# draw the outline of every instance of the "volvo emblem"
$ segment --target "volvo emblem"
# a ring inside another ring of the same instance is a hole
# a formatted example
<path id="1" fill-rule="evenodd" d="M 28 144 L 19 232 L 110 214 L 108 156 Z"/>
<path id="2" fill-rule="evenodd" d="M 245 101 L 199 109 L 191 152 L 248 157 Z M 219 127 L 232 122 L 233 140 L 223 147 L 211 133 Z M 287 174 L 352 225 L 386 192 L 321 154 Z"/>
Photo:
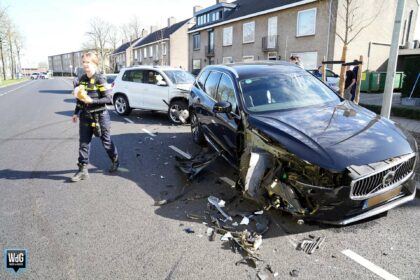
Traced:
<path id="1" fill-rule="evenodd" d="M 391 171 L 389 172 L 383 177 L 383 181 L 382 182 L 383 186 L 387 186 L 393 182 L 395 177 L 395 171 Z"/>

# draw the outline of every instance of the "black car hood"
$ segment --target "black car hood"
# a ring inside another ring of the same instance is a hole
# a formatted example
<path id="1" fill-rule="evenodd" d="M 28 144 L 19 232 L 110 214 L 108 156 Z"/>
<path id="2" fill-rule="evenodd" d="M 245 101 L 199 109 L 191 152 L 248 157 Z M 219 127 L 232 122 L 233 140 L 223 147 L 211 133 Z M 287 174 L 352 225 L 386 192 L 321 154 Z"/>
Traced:
<path id="1" fill-rule="evenodd" d="M 396 126 L 393 122 L 379 116 L 372 112 L 349 101 L 344 101 L 336 105 L 328 105 L 321 107 L 314 107 L 274 112 L 250 114 L 248 118 L 249 126 L 278 143 L 290 152 L 309 162 L 330 170 L 341 171 L 351 165 L 363 165 L 410 153 L 416 151 L 416 145 L 412 136 Z"/>

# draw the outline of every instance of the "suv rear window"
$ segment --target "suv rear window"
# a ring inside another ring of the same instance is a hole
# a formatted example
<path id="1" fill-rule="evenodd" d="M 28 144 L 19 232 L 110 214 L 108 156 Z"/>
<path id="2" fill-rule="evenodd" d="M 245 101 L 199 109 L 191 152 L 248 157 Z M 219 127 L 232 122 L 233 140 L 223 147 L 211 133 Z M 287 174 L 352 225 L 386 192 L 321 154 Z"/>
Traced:
<path id="1" fill-rule="evenodd" d="M 133 71 L 127 70 L 129 71 L 125 71 L 122 77 L 122 80 L 125 81 L 132 81 L 131 76 L 131 72 Z"/>

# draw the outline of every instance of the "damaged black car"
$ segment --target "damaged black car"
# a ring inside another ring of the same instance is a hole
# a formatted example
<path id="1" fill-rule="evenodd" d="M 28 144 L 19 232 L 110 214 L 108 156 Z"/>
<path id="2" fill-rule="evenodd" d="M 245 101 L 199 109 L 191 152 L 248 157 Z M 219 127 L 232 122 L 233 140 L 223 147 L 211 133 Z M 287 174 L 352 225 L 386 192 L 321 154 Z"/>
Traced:
<path id="1" fill-rule="evenodd" d="M 417 145 L 413 137 L 397 124 L 339 96 L 324 83 L 299 67 L 285 62 L 265 62 L 248 64 L 212 65 L 201 70 L 191 91 L 189 106 L 193 141 L 197 143 L 207 143 L 239 171 L 238 185 L 242 188 L 244 195 L 258 201 L 266 207 L 286 211 L 300 219 L 343 225 L 355 222 L 378 214 L 414 199 L 416 188 L 413 179 L 417 155 Z"/>

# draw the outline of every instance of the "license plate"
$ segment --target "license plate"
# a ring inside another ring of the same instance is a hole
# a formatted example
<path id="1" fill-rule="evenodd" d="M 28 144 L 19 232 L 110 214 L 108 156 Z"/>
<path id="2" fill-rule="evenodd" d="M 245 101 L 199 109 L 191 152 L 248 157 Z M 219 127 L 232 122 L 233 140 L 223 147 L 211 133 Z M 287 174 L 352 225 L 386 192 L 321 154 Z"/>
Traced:
<path id="1" fill-rule="evenodd" d="M 371 207 L 388 200 L 398 195 L 401 191 L 401 187 L 399 187 L 397 188 L 392 190 L 376 196 L 371 198 L 367 200 L 367 207 Z"/>

